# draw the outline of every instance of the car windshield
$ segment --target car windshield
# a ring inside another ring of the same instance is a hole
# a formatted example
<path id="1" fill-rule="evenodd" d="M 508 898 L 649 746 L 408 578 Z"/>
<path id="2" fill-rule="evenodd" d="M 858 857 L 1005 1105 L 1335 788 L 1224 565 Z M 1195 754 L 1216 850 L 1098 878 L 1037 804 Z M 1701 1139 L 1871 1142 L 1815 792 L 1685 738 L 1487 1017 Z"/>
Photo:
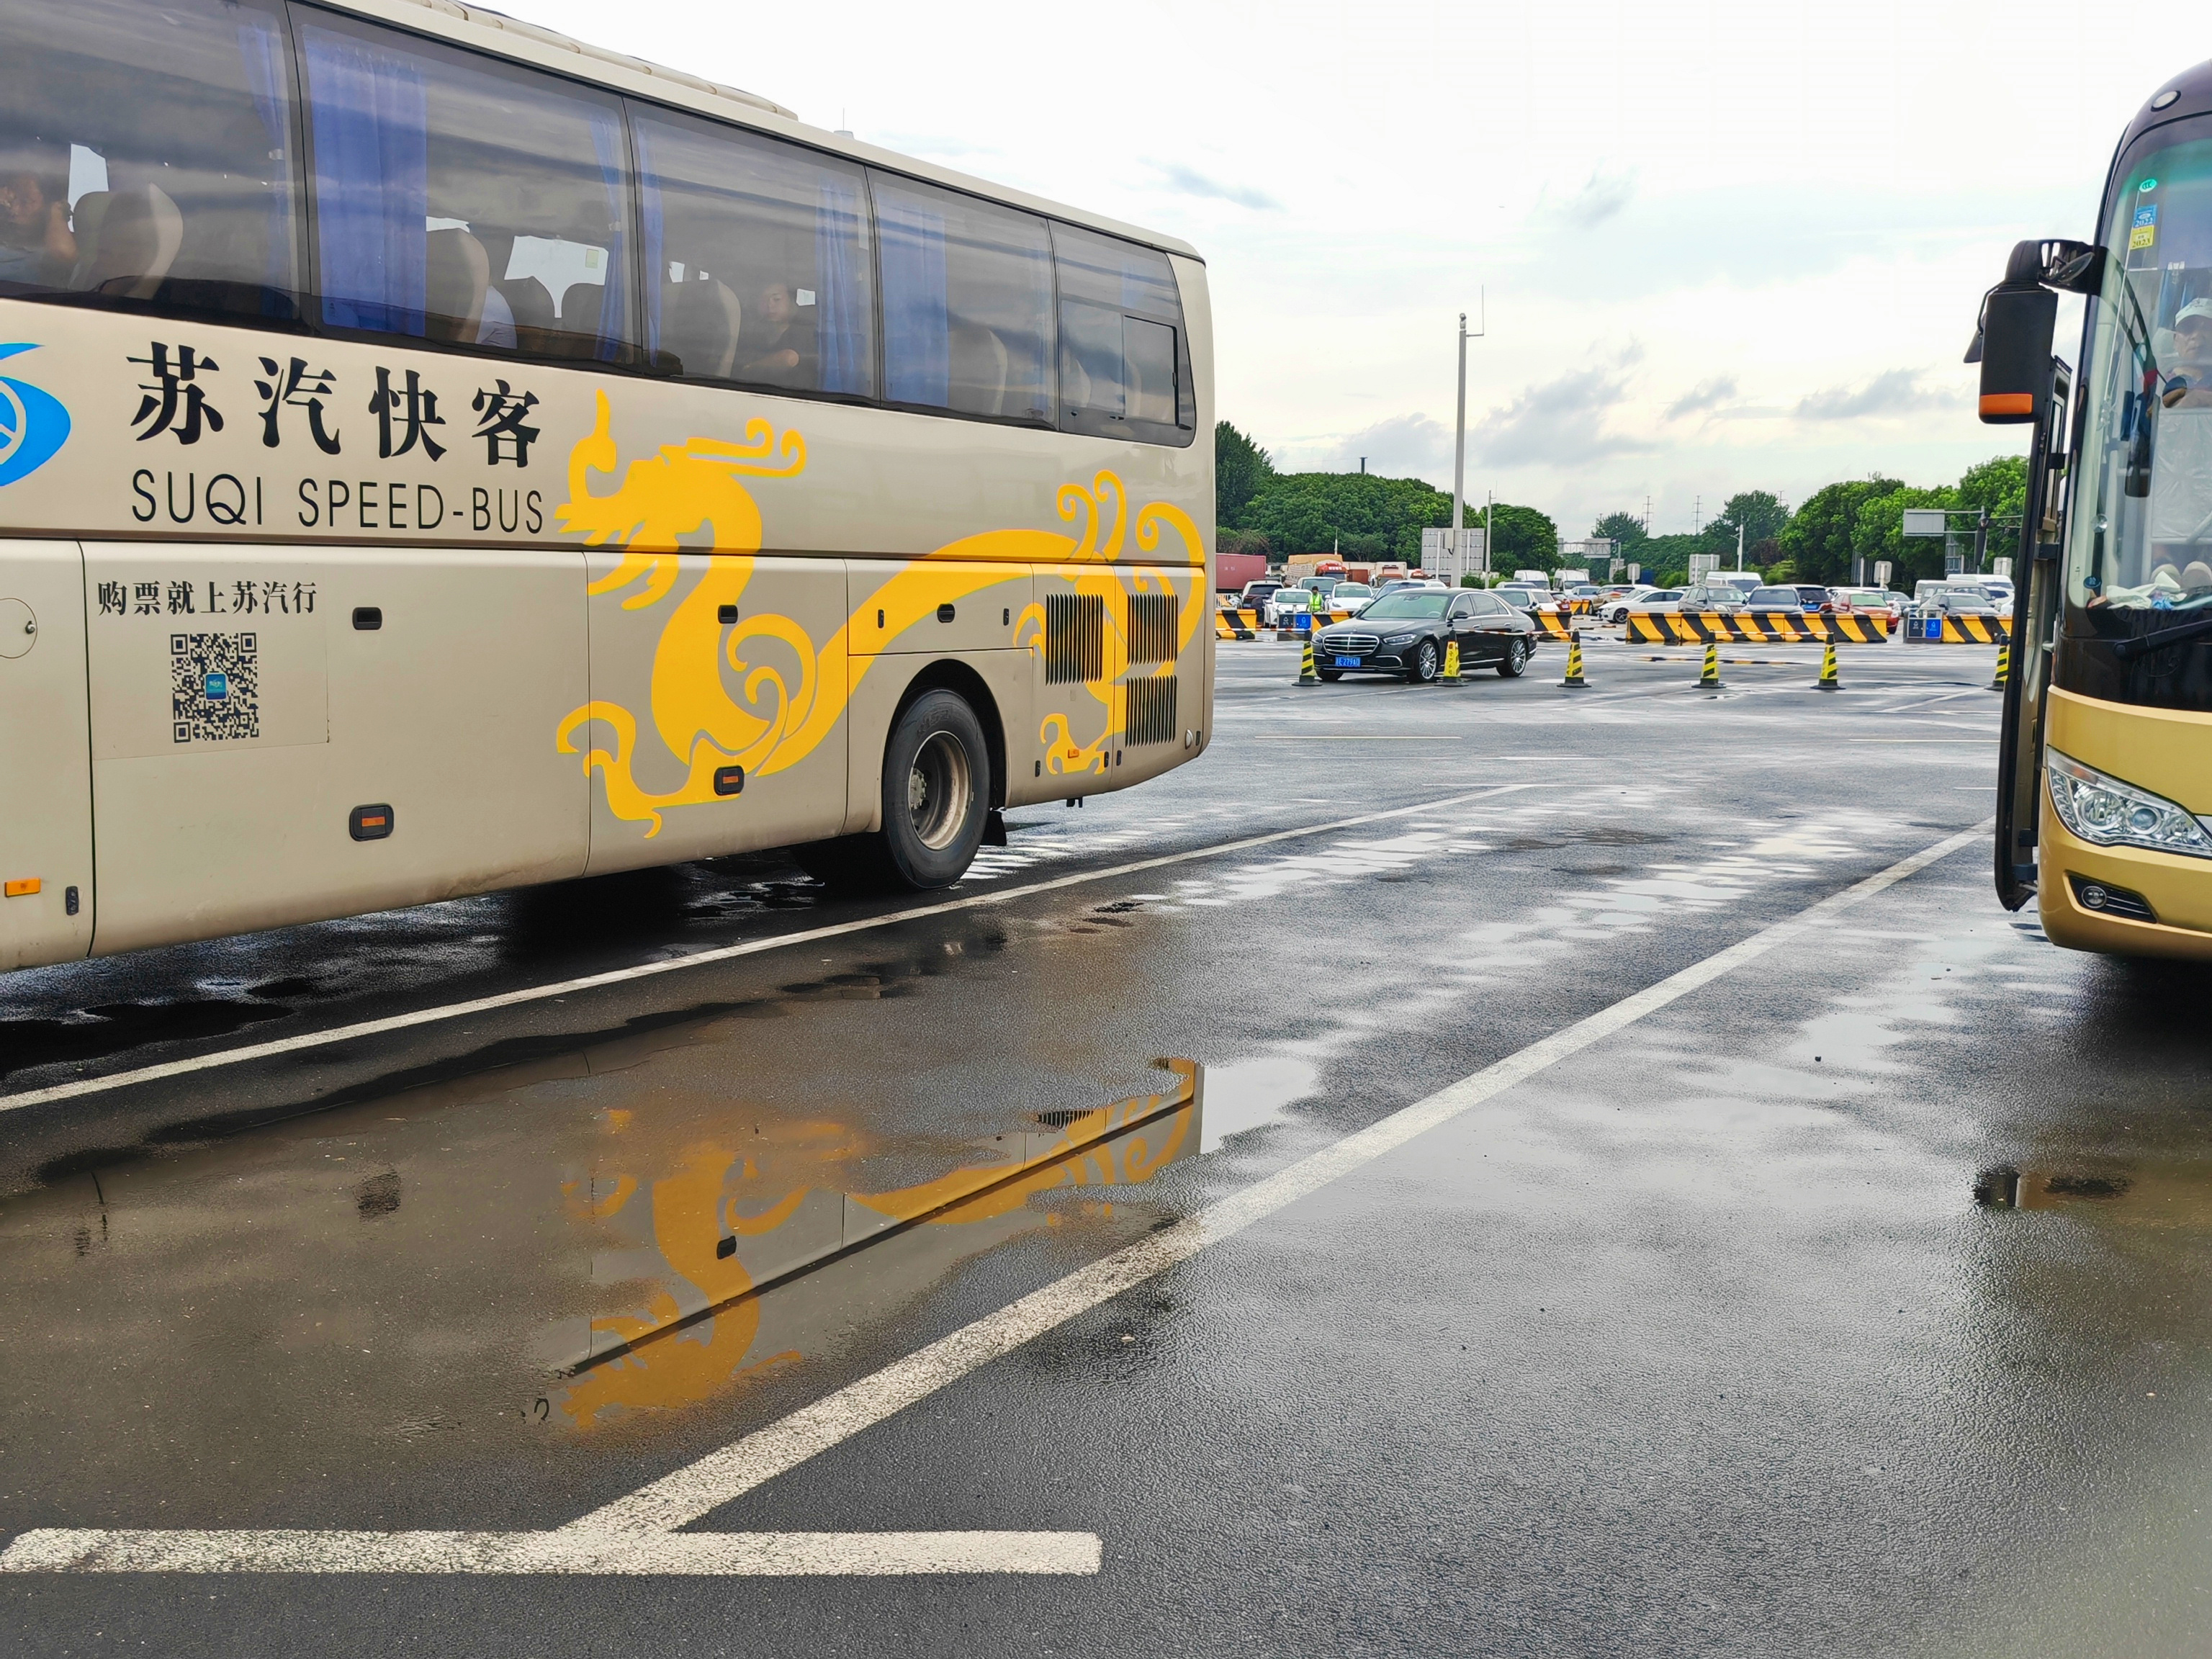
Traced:
<path id="1" fill-rule="evenodd" d="M 1753 607 L 1792 607 L 1802 604 L 1802 597 L 1796 589 L 1784 587 L 1761 587 L 1753 591 L 1749 599 Z"/>
<path id="2" fill-rule="evenodd" d="M 1978 586 L 1961 585 L 1952 585 L 1943 588 L 1940 596 L 1944 603 L 1953 607 L 1987 606 L 1992 602 L 1987 591 Z"/>
<path id="3" fill-rule="evenodd" d="M 1885 595 L 1879 592 L 1862 591 L 1850 591 L 1842 595 L 1846 601 L 1855 606 L 1881 606 L 1886 604 Z"/>
<path id="4" fill-rule="evenodd" d="M 1448 591 L 1407 589 L 1389 593 L 1377 599 L 1363 612 L 1362 621 L 1431 619 L 1442 617 L 1453 597 Z"/>

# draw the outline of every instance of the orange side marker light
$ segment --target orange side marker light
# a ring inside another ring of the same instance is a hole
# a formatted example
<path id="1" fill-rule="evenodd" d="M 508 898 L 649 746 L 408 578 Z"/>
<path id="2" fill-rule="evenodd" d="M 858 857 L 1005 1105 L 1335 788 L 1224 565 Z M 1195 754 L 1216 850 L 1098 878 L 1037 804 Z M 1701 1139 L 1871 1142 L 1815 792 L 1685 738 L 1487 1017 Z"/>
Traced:
<path id="1" fill-rule="evenodd" d="M 9 898 L 35 895 L 41 891 L 41 879 L 35 878 L 7 880 L 4 884 L 4 896 Z"/>

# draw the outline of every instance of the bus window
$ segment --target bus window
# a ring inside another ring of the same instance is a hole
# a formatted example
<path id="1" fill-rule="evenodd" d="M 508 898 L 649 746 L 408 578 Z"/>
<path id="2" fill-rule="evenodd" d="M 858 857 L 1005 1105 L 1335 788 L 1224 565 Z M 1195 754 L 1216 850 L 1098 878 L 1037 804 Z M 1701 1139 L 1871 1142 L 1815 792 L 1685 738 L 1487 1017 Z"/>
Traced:
<path id="1" fill-rule="evenodd" d="M 0 293 L 148 302 L 167 308 L 290 319 L 295 314 L 295 194 L 293 181 L 290 51 L 281 12 L 246 0 L 173 0 L 156 9 L 124 0 L 72 0 L 68 5 L 15 3 L 0 3 Z"/>
<path id="2" fill-rule="evenodd" d="M 307 85 L 322 323 L 336 327 L 413 336 L 488 350 L 619 362 L 632 361 L 623 133 L 618 100 L 532 71 L 304 8 L 295 13 Z"/>
<path id="3" fill-rule="evenodd" d="M 1194 425 L 1194 408 L 1182 337 L 1182 314 L 1173 273 L 1164 254 L 1118 239 L 1055 223 L 1053 234 L 1060 297 L 1060 382 L 1065 426 L 1069 430 L 1113 433 L 1171 442 L 1190 441 L 1181 434 Z"/>
<path id="4" fill-rule="evenodd" d="M 880 253 L 887 398 L 890 401 L 1027 422 L 1048 422 L 1053 408 L 1049 383 L 1053 280 L 1047 225 L 1036 216 L 902 179 L 872 173 Z"/>
<path id="5" fill-rule="evenodd" d="M 860 167 L 802 148 L 657 109 L 633 105 L 646 269 L 653 275 L 646 292 L 646 345 L 683 378 L 738 381 L 803 391 L 869 396 L 874 390 L 873 311 L 865 191 Z"/>

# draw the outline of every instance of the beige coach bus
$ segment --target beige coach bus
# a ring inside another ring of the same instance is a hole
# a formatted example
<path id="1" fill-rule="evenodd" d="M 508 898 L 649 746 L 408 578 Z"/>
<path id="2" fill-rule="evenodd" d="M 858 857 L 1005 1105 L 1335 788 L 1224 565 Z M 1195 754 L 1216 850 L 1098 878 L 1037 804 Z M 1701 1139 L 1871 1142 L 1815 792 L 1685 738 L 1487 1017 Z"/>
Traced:
<path id="1" fill-rule="evenodd" d="M 701 856 L 787 845 L 821 876 L 935 888 L 958 879 L 1003 808 L 1126 787 L 1197 756 L 1211 725 L 1212 347 L 1204 266 L 1188 246 L 825 134 L 769 101 L 442 0 L 0 0 L 0 968 L 40 963 Z"/>

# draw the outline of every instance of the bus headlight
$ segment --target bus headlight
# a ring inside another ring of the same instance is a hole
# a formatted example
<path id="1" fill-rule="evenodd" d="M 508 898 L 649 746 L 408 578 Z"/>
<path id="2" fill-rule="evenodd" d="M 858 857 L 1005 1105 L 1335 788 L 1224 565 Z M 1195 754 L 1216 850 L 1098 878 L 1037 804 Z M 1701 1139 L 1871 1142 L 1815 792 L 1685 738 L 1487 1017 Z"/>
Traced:
<path id="1" fill-rule="evenodd" d="M 2105 846 L 2124 845 L 2212 859 L 2212 836 L 2198 818 L 2177 804 L 2093 769 L 2053 750 L 2047 753 L 2048 782 L 2056 814 L 2069 832 L 2085 842 Z"/>

